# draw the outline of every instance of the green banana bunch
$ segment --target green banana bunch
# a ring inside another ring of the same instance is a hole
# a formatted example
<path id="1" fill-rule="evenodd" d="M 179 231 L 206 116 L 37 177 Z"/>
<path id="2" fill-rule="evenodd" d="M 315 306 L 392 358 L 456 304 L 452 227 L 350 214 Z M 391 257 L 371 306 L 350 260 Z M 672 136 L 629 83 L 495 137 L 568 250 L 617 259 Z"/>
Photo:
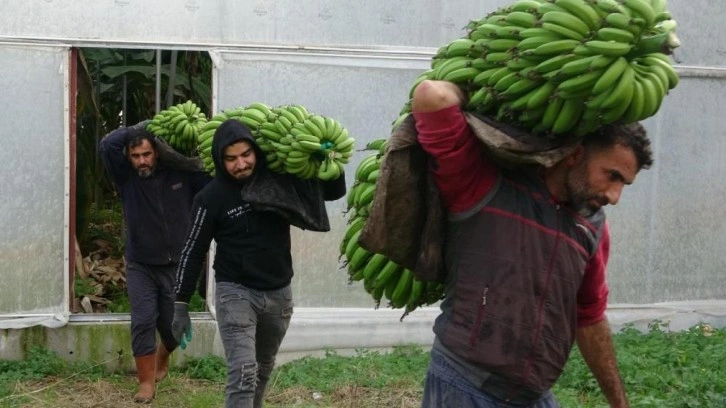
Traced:
<path id="1" fill-rule="evenodd" d="M 206 116 L 197 105 L 188 99 L 184 104 L 180 103 L 163 110 L 153 117 L 151 121 L 147 124 L 146 129 L 157 136 L 163 139 L 177 151 L 188 156 L 192 156 L 196 148 L 198 136 L 201 129 L 207 121 Z"/>
<path id="2" fill-rule="evenodd" d="M 362 159 L 355 171 L 353 185 L 347 194 L 349 224 L 340 245 L 340 255 L 344 258 L 350 282 L 363 281 L 364 288 L 373 298 L 377 309 L 385 296 L 390 307 L 404 310 L 404 316 L 419 307 L 435 303 L 443 298 L 444 290 L 442 285 L 418 280 L 414 277 L 413 272 L 400 266 L 383 255 L 369 252 L 357 243 L 367 218 L 375 193 L 376 183 L 380 173 L 380 167 L 387 148 L 387 139 L 377 139 L 367 144 L 364 150 L 376 152 Z"/>
<path id="3" fill-rule="evenodd" d="M 516 0 L 511 4 L 467 25 L 468 35 L 441 47 L 432 60 L 431 68 L 419 74 L 408 91 L 411 98 L 416 87 L 425 79 L 444 80 L 455 83 L 469 95 L 465 110 L 479 112 L 547 136 L 562 134 L 582 136 L 608 123 L 639 121 L 655 114 L 667 92 L 678 84 L 678 76 L 668 55 L 680 44 L 674 32 L 677 25 L 666 8 L 666 0 Z M 410 99 L 392 125 L 394 129 L 410 112 Z"/>
<path id="4" fill-rule="evenodd" d="M 332 118 L 311 114 L 303 105 L 282 105 L 274 108 L 258 101 L 243 107 L 224 110 L 215 116 L 203 127 L 198 139 L 199 147 L 198 151 L 208 172 L 214 173 L 214 166 L 211 156 L 211 149 L 214 131 L 226 119 L 236 119 L 246 125 L 254 135 L 257 143 L 264 154 L 267 168 L 275 172 L 291 174 L 304 179 L 318 178 L 322 180 L 334 180 L 343 174 L 343 166 L 348 163 L 354 151 L 355 140 L 348 135 L 348 131 Z"/>

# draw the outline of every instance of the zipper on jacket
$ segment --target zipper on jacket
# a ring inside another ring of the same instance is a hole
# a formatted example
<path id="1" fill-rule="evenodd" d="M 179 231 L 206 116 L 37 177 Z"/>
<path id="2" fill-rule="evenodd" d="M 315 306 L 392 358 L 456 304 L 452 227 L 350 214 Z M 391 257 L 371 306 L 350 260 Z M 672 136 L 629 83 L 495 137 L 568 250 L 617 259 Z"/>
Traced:
<path id="1" fill-rule="evenodd" d="M 483 292 L 480 305 L 479 305 L 477 314 L 475 322 L 470 335 L 469 342 L 469 346 L 474 346 L 478 337 L 479 332 L 483 323 L 483 319 L 485 310 L 487 303 L 488 286 L 486 286 Z"/>

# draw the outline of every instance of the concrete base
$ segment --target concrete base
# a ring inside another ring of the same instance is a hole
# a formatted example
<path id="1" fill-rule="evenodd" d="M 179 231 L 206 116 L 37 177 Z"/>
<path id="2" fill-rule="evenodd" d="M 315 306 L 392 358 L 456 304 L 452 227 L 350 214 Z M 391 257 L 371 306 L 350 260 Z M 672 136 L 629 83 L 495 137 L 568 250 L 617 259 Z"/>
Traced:
<path id="1" fill-rule="evenodd" d="M 417 310 L 400 321 L 402 311 L 386 309 L 374 310 L 366 308 L 297 308 L 278 357 L 279 364 L 309 355 L 323 355 L 328 349 L 344 355 L 353 354 L 358 350 L 388 350 L 397 345 L 415 344 L 427 348 L 433 343 L 432 324 L 440 309 L 431 307 Z M 23 359 L 33 347 L 49 348 L 67 361 L 83 361 L 105 366 L 108 370 L 134 370 L 133 357 L 130 353 L 129 315 L 74 315 L 66 326 L 54 329 L 41 326 L 24 329 L 0 329 L 0 359 Z M 663 303 L 647 305 L 611 305 L 607 312 L 614 333 L 629 325 L 646 332 L 650 323 L 657 320 L 668 324 L 670 330 L 681 331 L 699 323 L 708 323 L 715 327 L 726 327 L 726 301 L 696 301 Z M 171 364 L 181 364 L 186 358 L 213 355 L 224 356 L 215 320 L 207 313 L 192 314 L 193 338 L 186 350 L 173 353 Z"/>

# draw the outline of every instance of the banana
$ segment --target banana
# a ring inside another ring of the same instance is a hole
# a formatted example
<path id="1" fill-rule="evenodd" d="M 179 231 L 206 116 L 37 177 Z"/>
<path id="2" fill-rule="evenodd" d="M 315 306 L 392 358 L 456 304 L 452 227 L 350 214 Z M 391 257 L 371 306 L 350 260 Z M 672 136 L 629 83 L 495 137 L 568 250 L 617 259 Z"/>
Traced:
<path id="1" fill-rule="evenodd" d="M 534 36 L 521 40 L 517 46 L 517 48 L 520 52 L 532 49 L 536 49 L 540 45 L 546 44 L 561 38 L 557 37 L 547 36 Z"/>
<path id="2" fill-rule="evenodd" d="M 547 22 L 542 23 L 542 28 L 547 30 L 562 37 L 579 41 L 585 40 L 585 36 L 567 27 L 562 26 L 558 24 Z"/>
<path id="3" fill-rule="evenodd" d="M 519 72 L 513 71 L 508 74 L 500 79 L 493 87 L 498 92 L 503 92 L 515 83 L 520 79 Z"/>
<path id="4" fill-rule="evenodd" d="M 626 124 L 635 122 L 641 119 L 643 114 L 645 93 L 644 94 L 643 86 L 640 81 L 636 80 L 633 83 L 633 94 L 632 99 L 627 109 L 624 113 L 621 118 L 622 122 Z"/>
<path id="5" fill-rule="evenodd" d="M 660 90 L 657 85 L 647 76 L 637 75 L 636 80 L 640 84 L 644 94 L 643 99 L 643 106 L 640 119 L 638 120 L 642 120 L 655 114 L 659 107 L 658 99 L 661 97 Z"/>
<path id="6" fill-rule="evenodd" d="M 639 18 L 633 18 L 626 14 L 622 13 L 612 13 L 605 16 L 605 21 L 609 26 L 629 31 L 638 37 L 641 34 L 645 21 Z"/>
<path id="7" fill-rule="evenodd" d="M 249 116 L 245 116 L 244 114 L 235 118 L 246 126 L 253 132 L 259 129 L 261 122 L 259 122 Z M 258 112 L 260 111 L 256 111 L 254 112 Z"/>
<path id="8" fill-rule="evenodd" d="M 376 253 L 372 255 L 369 261 L 364 267 L 364 280 L 368 281 L 374 278 L 381 270 L 386 264 L 389 258 L 381 254 Z"/>
<path id="9" fill-rule="evenodd" d="M 505 99 L 511 99 L 531 90 L 541 84 L 541 81 L 537 80 L 534 80 L 527 78 L 518 79 L 518 80 L 504 90 L 499 96 Z M 513 103 L 511 108 L 518 109 L 522 108 L 526 106 L 526 101 L 521 101 L 516 107 Z"/>
<path id="10" fill-rule="evenodd" d="M 649 2 L 645 0 L 623 0 L 623 5 L 636 13 L 645 20 L 646 27 L 651 27 L 654 23 L 656 14 L 654 10 L 651 6 Z"/>
<path id="11" fill-rule="evenodd" d="M 543 28 L 539 27 L 533 27 L 535 28 L 530 28 L 523 30 L 519 32 L 519 36 L 523 39 L 531 38 L 536 37 L 546 37 L 552 40 L 565 38 L 559 34 Z"/>
<path id="12" fill-rule="evenodd" d="M 521 11 L 512 11 L 506 15 L 505 20 L 512 25 L 526 28 L 530 28 L 534 27 L 537 21 L 537 16 L 533 14 L 527 12 Z"/>
<path id="13" fill-rule="evenodd" d="M 564 133 L 572 129 L 576 124 L 584 107 L 583 99 L 572 98 L 574 99 L 568 99 L 564 101 L 555 121 L 552 128 L 552 132 L 557 134 L 560 133 Z"/>
<path id="14" fill-rule="evenodd" d="M 367 185 L 360 195 L 356 203 L 355 202 L 356 207 L 364 207 L 368 205 L 373 201 L 375 194 L 375 189 L 376 191 L 375 184 L 371 184 Z"/>
<path id="15" fill-rule="evenodd" d="M 397 279 L 401 269 L 399 265 L 389 259 L 384 266 L 380 270 L 378 274 L 376 275 L 374 283 L 374 287 L 386 287 L 390 281 Z"/>
<path id="16" fill-rule="evenodd" d="M 506 66 L 511 69 L 516 71 L 520 71 L 529 67 L 536 65 L 536 62 L 523 58 L 519 57 L 515 57 L 507 62 Z"/>
<path id="17" fill-rule="evenodd" d="M 595 0 L 595 6 L 600 10 L 607 14 L 619 13 L 623 14 L 628 15 L 628 11 L 618 1 L 614 0 Z"/>
<path id="18" fill-rule="evenodd" d="M 534 54 L 544 56 L 559 54 L 563 54 L 571 52 L 576 46 L 580 45 L 580 42 L 575 40 L 569 39 L 555 41 L 541 45 L 534 49 Z"/>
<path id="19" fill-rule="evenodd" d="M 260 110 L 256 108 L 245 108 L 241 116 L 246 117 L 248 117 L 252 119 L 259 124 L 267 121 L 267 115 Z"/>
<path id="20" fill-rule="evenodd" d="M 348 263 L 348 268 L 353 271 L 357 271 L 361 270 L 365 262 L 373 255 L 364 248 L 358 245 Z M 361 274 L 360 278 L 362 279 L 363 277 Z"/>
<path id="21" fill-rule="evenodd" d="M 602 75 L 594 85 L 592 91 L 595 96 L 602 93 L 606 90 L 613 86 L 627 68 L 629 62 L 623 57 L 618 57 L 604 72 Z"/>
<path id="22" fill-rule="evenodd" d="M 532 110 L 540 107 L 544 105 L 552 94 L 556 87 L 556 84 L 552 82 L 546 82 L 534 91 L 530 93 L 530 97 L 527 103 L 526 108 Z"/>
<path id="23" fill-rule="evenodd" d="M 625 29 L 612 27 L 602 27 L 597 32 L 597 38 L 604 41 L 613 41 L 617 42 L 630 43 L 634 41 L 635 35 L 630 31 Z"/>
<path id="24" fill-rule="evenodd" d="M 401 274 L 397 282 L 394 290 L 390 299 L 394 308 L 399 308 L 404 307 L 408 299 L 408 296 L 410 292 L 413 281 L 413 274 L 411 270 L 406 267 Z"/>
<path id="25" fill-rule="evenodd" d="M 267 105 L 263 103 L 257 102 L 253 102 L 246 107 L 246 111 L 248 109 L 253 109 L 257 110 L 263 114 L 266 120 L 268 116 L 272 113 L 271 108 Z"/>
<path id="26" fill-rule="evenodd" d="M 376 161 L 376 155 L 372 155 L 362 159 L 357 168 L 354 176 L 356 180 L 366 181 L 369 173 L 374 170 L 378 168 L 378 165 Z"/>
<path id="27" fill-rule="evenodd" d="M 317 142 L 313 142 L 305 140 L 302 140 L 297 142 L 305 151 L 312 153 L 320 152 L 322 149 L 321 143 Z"/>
<path id="28" fill-rule="evenodd" d="M 316 117 L 324 122 L 320 123 L 319 124 L 319 120 L 313 120 L 313 117 L 317 116 L 312 115 L 302 122 L 300 122 L 306 130 L 306 133 L 310 134 L 318 138 L 318 142 L 324 139 L 327 132 L 323 118 Z"/>
<path id="29" fill-rule="evenodd" d="M 673 89 L 678 85 L 679 81 L 679 77 L 677 73 L 671 64 L 664 59 L 654 54 L 659 54 L 666 57 L 665 54 L 657 53 L 648 54 L 639 59 L 646 65 L 654 68 L 657 67 L 661 70 L 666 74 L 668 81 L 668 89 Z"/>
<path id="30" fill-rule="evenodd" d="M 651 0 L 650 3 L 652 8 L 655 13 L 661 13 L 666 12 L 667 0 Z"/>
<path id="31" fill-rule="evenodd" d="M 466 67 L 464 68 L 457 69 L 448 73 L 441 78 L 443 80 L 455 83 L 460 83 L 467 82 L 473 79 L 476 75 L 480 73 L 478 69 L 471 67 Z"/>
<path id="32" fill-rule="evenodd" d="M 513 54 L 509 52 L 492 52 L 486 54 L 485 59 L 487 62 L 495 64 L 504 64 L 512 58 Z"/>
<path id="33" fill-rule="evenodd" d="M 488 44 L 492 40 L 497 39 L 516 40 L 520 39 L 519 32 L 527 28 L 514 25 L 508 25 L 506 26 L 498 27 L 495 31 L 491 38 L 487 40 L 480 40 L 475 42 L 475 47 L 479 48 L 474 53 L 482 52 L 485 50 Z"/>
<path id="34" fill-rule="evenodd" d="M 632 44 L 619 42 L 609 41 L 595 40 L 585 41 L 584 45 L 589 49 L 596 53 L 603 55 L 616 57 L 626 55 L 632 48 Z"/>
<path id="35" fill-rule="evenodd" d="M 500 38 L 498 39 L 494 39 L 487 42 L 486 46 L 490 52 L 502 52 L 511 50 L 519 45 L 519 40 L 515 39 Z"/>
<path id="36" fill-rule="evenodd" d="M 600 17 L 590 5 L 584 0 L 556 0 L 555 5 L 559 6 L 578 18 L 586 24 L 589 29 L 593 31 L 598 29 L 600 25 Z"/>
<path id="37" fill-rule="evenodd" d="M 335 145 L 339 144 L 343 142 L 349 138 L 349 135 L 347 129 L 341 127 L 341 130 L 335 138 L 336 139 L 330 139 L 331 142 Z"/>
<path id="38" fill-rule="evenodd" d="M 349 150 L 349 149 L 352 150 L 355 142 L 355 138 L 349 137 L 348 138 L 342 141 L 343 142 L 337 142 L 336 140 L 335 150 L 341 152 Z"/>
<path id="39" fill-rule="evenodd" d="M 595 55 L 591 56 L 582 57 L 578 59 L 568 62 L 561 67 L 559 73 L 562 75 L 572 76 L 579 75 L 583 74 L 589 71 L 592 64 L 599 56 Z"/>
<path id="40" fill-rule="evenodd" d="M 425 285 L 425 282 L 419 280 L 414 277 L 412 282 L 411 289 L 408 299 L 406 302 L 406 312 L 411 312 L 424 303 L 422 296 Z"/>
<path id="41" fill-rule="evenodd" d="M 277 111 L 278 115 L 279 115 L 278 120 L 282 120 L 285 125 L 289 130 L 293 124 L 299 122 L 298 119 L 293 112 L 287 110 L 287 107 L 283 107 Z"/>
<path id="42" fill-rule="evenodd" d="M 508 7 L 512 11 L 520 11 L 530 13 L 535 12 L 541 3 L 535 0 L 518 0 Z"/>
<path id="43" fill-rule="evenodd" d="M 540 15 L 542 15 L 552 11 L 561 12 L 566 12 L 566 10 L 561 7 L 554 4 L 554 1 L 547 0 L 542 2 L 538 8 L 536 12 Z"/>
<path id="44" fill-rule="evenodd" d="M 574 15 L 567 12 L 551 11 L 543 14 L 540 20 L 544 23 L 550 23 L 558 25 L 578 33 L 584 38 L 590 35 L 590 29 L 586 23 Z"/>
<path id="45" fill-rule="evenodd" d="M 548 105 L 542 118 L 541 126 L 550 131 L 558 117 L 564 102 L 564 100 L 557 97 L 553 97 Z"/>
<path id="46" fill-rule="evenodd" d="M 629 64 L 628 65 L 620 77 L 612 92 L 606 100 L 602 102 L 601 109 L 607 109 L 612 108 L 619 104 L 629 104 L 632 97 L 635 72 Z"/>
<path id="47" fill-rule="evenodd" d="M 590 67 L 592 69 L 598 69 L 605 68 L 609 66 L 618 58 L 616 57 L 606 56 L 602 55 L 598 55 L 593 61 Z"/>
<path id="48" fill-rule="evenodd" d="M 559 84 L 558 91 L 562 91 L 570 93 L 574 92 L 583 91 L 590 91 L 590 90 L 603 73 L 603 70 L 596 70 L 598 71 L 593 71 L 579 75 L 570 79 L 566 80 Z"/>
<path id="49" fill-rule="evenodd" d="M 567 63 L 576 60 L 580 58 L 574 54 L 562 54 L 553 56 L 542 62 L 535 67 L 535 71 L 541 74 L 544 74 L 558 70 Z"/>
<path id="50" fill-rule="evenodd" d="M 228 118 L 234 118 L 238 117 L 242 115 L 245 109 L 243 108 L 234 108 L 236 109 L 232 109 L 224 110 L 223 113 Z"/>
<path id="51" fill-rule="evenodd" d="M 460 38 L 453 41 L 446 46 L 445 57 L 448 59 L 456 57 L 468 56 L 470 51 L 474 46 L 474 41 L 468 38 Z"/>
<path id="52" fill-rule="evenodd" d="M 542 105 L 534 109 L 528 109 L 523 111 L 518 117 L 518 121 L 522 123 L 530 123 L 531 126 L 534 126 L 539 123 L 544 115 L 546 109 L 546 105 Z"/>
<path id="53" fill-rule="evenodd" d="M 432 79 L 440 80 L 444 78 L 447 74 L 457 69 L 468 67 L 470 66 L 472 60 L 468 57 L 464 57 L 460 56 L 451 58 L 445 60 L 433 70 L 432 75 Z"/>

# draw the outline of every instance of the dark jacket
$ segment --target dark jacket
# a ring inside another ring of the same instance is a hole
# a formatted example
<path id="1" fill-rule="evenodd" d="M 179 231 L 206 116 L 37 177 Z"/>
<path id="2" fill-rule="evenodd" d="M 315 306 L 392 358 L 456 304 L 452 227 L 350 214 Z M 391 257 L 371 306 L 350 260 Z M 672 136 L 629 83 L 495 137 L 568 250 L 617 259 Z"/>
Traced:
<path id="1" fill-rule="evenodd" d="M 446 297 L 441 305 L 442 314 L 435 320 L 434 331 L 441 344 L 467 364 L 501 377 L 508 385 L 503 398 L 535 398 L 549 390 L 565 366 L 575 339 L 577 324 L 578 299 L 588 264 L 597 253 L 606 218 L 603 209 L 586 219 L 554 201 L 544 183 L 534 171 L 524 170 L 512 171 L 502 170 L 495 187 L 482 201 L 465 216 L 450 216 L 445 257 L 448 271 Z"/>
<path id="2" fill-rule="evenodd" d="M 227 120 L 217 130 L 213 139 L 212 154 L 216 171 L 215 179 L 196 196 L 192 211 L 192 223 L 188 232 L 177 274 L 177 301 L 188 302 L 212 239 L 216 242 L 214 265 L 215 277 L 218 282 L 235 282 L 254 289 L 265 290 L 278 289 L 289 284 L 293 275 L 291 254 L 290 225 L 316 231 L 328 231 L 329 227 L 324 201 L 336 200 L 345 194 L 345 176 L 325 183 L 319 180 L 303 180 L 290 175 L 271 172 L 266 168 L 265 157 L 248 129 L 236 120 Z M 225 147 L 240 141 L 246 141 L 252 144 L 256 155 L 256 164 L 252 177 L 240 182 L 226 172 L 222 159 Z"/>
<path id="3" fill-rule="evenodd" d="M 148 178 L 141 178 L 132 167 L 125 153 L 126 145 L 136 132 L 144 132 L 139 126 L 120 128 L 108 134 L 100 143 L 100 153 L 108 172 L 117 188 L 122 200 L 126 231 L 125 254 L 127 260 L 152 265 L 166 265 L 178 262 L 184 239 L 184 234 L 188 228 L 193 198 L 211 179 L 205 172 L 182 171 L 171 168 L 162 158 L 158 159 L 154 174 Z"/>

